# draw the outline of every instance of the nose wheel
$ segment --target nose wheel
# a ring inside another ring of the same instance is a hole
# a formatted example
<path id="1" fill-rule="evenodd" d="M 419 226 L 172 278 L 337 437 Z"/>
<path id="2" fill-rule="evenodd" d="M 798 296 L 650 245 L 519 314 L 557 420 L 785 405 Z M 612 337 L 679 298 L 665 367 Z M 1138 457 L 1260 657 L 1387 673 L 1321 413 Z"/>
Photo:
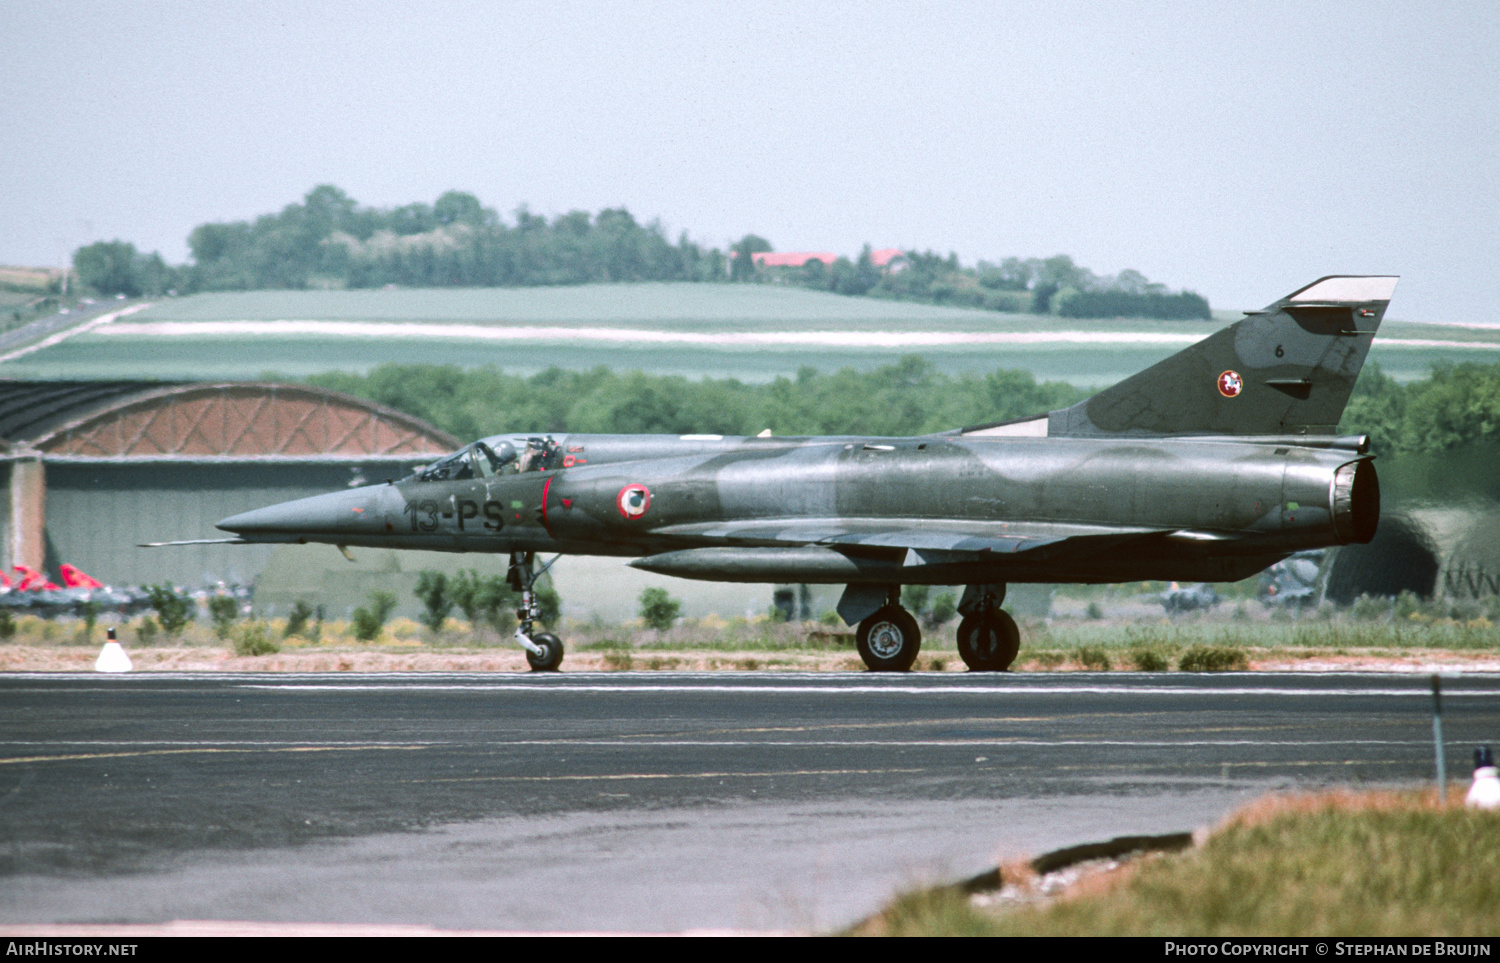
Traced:
<path id="1" fill-rule="evenodd" d="M 539 633 L 530 637 L 538 651 L 527 650 L 526 659 L 532 670 L 540 672 L 557 671 L 564 657 L 564 648 L 560 639 L 552 633 Z"/>
<path id="2" fill-rule="evenodd" d="M 516 611 L 518 624 L 514 639 L 525 649 L 527 662 L 534 672 L 558 671 L 564 656 L 564 646 L 559 637 L 549 632 L 534 633 L 535 623 L 542 613 L 534 591 L 536 580 L 556 561 L 556 557 L 539 570 L 534 568 L 534 552 L 512 552 L 507 580 L 511 587 L 521 593 L 521 601 Z"/>

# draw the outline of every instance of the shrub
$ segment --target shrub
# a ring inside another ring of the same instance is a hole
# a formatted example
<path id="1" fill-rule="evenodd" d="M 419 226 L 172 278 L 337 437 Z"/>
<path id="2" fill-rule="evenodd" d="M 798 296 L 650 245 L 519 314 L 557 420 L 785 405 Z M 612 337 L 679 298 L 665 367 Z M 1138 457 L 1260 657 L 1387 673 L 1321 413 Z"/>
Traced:
<path id="1" fill-rule="evenodd" d="M 1107 652 L 1101 647 L 1087 646 L 1079 649 L 1078 656 L 1080 663 L 1086 668 L 1098 671 L 1109 671 L 1112 667 L 1112 662 Z"/>
<path id="2" fill-rule="evenodd" d="M 1351 607 L 1351 613 L 1354 618 L 1361 620 L 1370 620 L 1386 618 L 1391 615 L 1393 607 L 1391 598 L 1362 594 L 1356 599 Z"/>
<path id="3" fill-rule="evenodd" d="M 426 628 L 435 633 L 440 631 L 455 603 L 447 577 L 444 573 L 431 570 L 422 570 L 419 574 L 414 593 L 422 603 L 425 610 L 419 615 L 419 620 Z"/>
<path id="4" fill-rule="evenodd" d="M 1095 601 L 1091 601 L 1087 608 L 1087 617 L 1091 620 L 1101 620 L 1104 616 L 1103 609 L 1099 602 Z"/>
<path id="5" fill-rule="evenodd" d="M 354 611 L 352 619 L 353 628 L 356 639 L 367 642 L 373 641 L 377 638 L 397 603 L 394 593 L 383 591 L 374 591 L 369 594 L 370 607 L 359 607 Z"/>
<path id="6" fill-rule="evenodd" d="M 209 614 L 214 627 L 215 634 L 220 640 L 229 638 L 233 624 L 239 613 L 239 604 L 237 599 L 229 595 L 216 595 L 209 598 L 208 605 Z"/>
<path id="7" fill-rule="evenodd" d="M 602 658 L 603 665 L 606 670 L 617 671 L 627 671 L 633 668 L 634 662 L 632 652 L 607 651 Z"/>
<path id="8" fill-rule="evenodd" d="M 142 618 L 141 623 L 137 630 L 136 635 L 137 642 L 144 645 L 148 645 L 154 642 L 159 631 L 158 625 L 155 619 L 148 616 Z"/>
<path id="9" fill-rule="evenodd" d="M 957 599 L 955 593 L 951 591 L 946 591 L 938 594 L 934 597 L 930 608 L 923 618 L 923 625 L 930 630 L 938 628 L 952 620 L 957 615 Z"/>
<path id="10" fill-rule="evenodd" d="M 509 586 L 503 576 L 497 575 L 486 577 L 480 576 L 476 570 L 469 569 L 458 573 L 449 580 L 449 593 L 454 603 L 462 612 L 476 630 L 483 623 L 503 634 L 513 625 L 512 612 L 518 601 L 518 597 Z"/>
<path id="11" fill-rule="evenodd" d="M 283 634 L 284 638 L 303 635 L 306 631 L 307 625 L 314 612 L 310 604 L 304 599 L 298 599 L 294 604 Z"/>
<path id="12" fill-rule="evenodd" d="M 258 656 L 278 653 L 281 649 L 280 643 L 272 637 L 263 623 L 257 622 L 248 622 L 232 630 L 234 652 L 240 656 Z"/>
<path id="13" fill-rule="evenodd" d="M 935 630 L 954 618 L 957 613 L 957 596 L 951 591 L 945 591 L 932 595 L 932 586 L 922 585 L 908 585 L 903 587 L 901 595 L 902 605 L 910 611 L 927 630 Z"/>
<path id="14" fill-rule="evenodd" d="M 640 616 L 648 627 L 660 631 L 665 631 L 671 628 L 681 611 L 681 601 L 672 598 L 664 589 L 652 587 L 644 589 L 639 599 L 640 605 Z"/>
<path id="15" fill-rule="evenodd" d="M 1135 670 L 1145 672 L 1163 672 L 1169 670 L 1169 661 L 1163 654 L 1156 650 L 1147 648 L 1140 648 L 1131 651 L 1130 658 Z"/>
<path id="16" fill-rule="evenodd" d="M 157 615 L 157 620 L 163 632 L 169 636 L 177 636 L 191 619 L 191 613 L 188 598 L 178 594 L 172 586 L 165 584 L 146 586 L 145 590 Z"/>
<path id="17" fill-rule="evenodd" d="M 0 640 L 8 640 L 15 635 L 17 628 L 16 624 L 11 614 L 8 610 L 0 610 Z"/>
<path id="18" fill-rule="evenodd" d="M 1186 672 L 1242 671 L 1249 669 L 1248 656 L 1243 649 L 1230 646 L 1213 646 L 1193 645 L 1185 652 L 1179 662 L 1179 668 Z"/>

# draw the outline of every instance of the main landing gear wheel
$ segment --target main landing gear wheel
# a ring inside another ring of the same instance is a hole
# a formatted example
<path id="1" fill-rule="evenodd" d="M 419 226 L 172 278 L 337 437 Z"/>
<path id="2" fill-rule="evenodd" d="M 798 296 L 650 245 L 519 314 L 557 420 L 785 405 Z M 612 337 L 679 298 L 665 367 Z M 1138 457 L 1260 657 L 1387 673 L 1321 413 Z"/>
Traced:
<path id="1" fill-rule="evenodd" d="M 972 614 L 961 621 L 957 635 L 957 645 L 960 656 L 971 671 L 1006 671 L 1018 655 L 1020 640 L 1019 629 L 1009 614 L 998 608 L 986 612 Z"/>
<path id="2" fill-rule="evenodd" d="M 543 651 L 539 654 L 526 650 L 526 659 L 532 670 L 541 672 L 548 671 L 556 671 L 562 662 L 564 654 L 563 642 L 555 635 L 551 633 L 539 633 L 531 636 L 531 641 Z"/>
<path id="3" fill-rule="evenodd" d="M 887 605 L 860 623 L 856 634 L 858 652 L 870 671 L 908 671 L 916 660 L 920 646 L 920 631 L 914 618 L 898 605 Z"/>

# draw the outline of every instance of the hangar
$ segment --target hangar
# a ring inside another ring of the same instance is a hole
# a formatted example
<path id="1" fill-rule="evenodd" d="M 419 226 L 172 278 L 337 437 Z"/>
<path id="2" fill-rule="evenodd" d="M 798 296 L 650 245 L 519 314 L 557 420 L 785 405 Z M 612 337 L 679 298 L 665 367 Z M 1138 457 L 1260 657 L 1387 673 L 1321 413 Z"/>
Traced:
<path id="1" fill-rule="evenodd" d="M 110 585 L 168 582 L 191 587 L 220 581 L 250 583 L 267 563 L 275 546 L 202 545 L 160 550 L 136 548 L 142 542 L 222 537 L 213 524 L 231 514 L 289 499 L 399 476 L 460 445 L 459 441 L 417 418 L 337 392 L 287 384 L 135 381 L 0 381 L 0 458 L 5 464 L 3 564 L 24 564 L 56 576 L 59 563 L 69 562 Z"/>

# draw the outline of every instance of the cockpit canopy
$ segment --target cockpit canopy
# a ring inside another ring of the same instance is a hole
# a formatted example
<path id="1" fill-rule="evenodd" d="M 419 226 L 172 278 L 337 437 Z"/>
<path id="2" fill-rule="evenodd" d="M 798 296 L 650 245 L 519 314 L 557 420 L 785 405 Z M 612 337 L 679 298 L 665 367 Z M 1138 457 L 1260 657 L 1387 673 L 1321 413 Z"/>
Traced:
<path id="1" fill-rule="evenodd" d="M 559 445 L 550 438 L 532 438 L 527 440 L 525 448 L 518 452 L 517 447 L 508 441 L 501 441 L 492 446 L 480 440 L 430 465 L 416 473 L 416 480 L 422 482 L 479 479 L 531 471 L 541 471 L 550 467 Z"/>

